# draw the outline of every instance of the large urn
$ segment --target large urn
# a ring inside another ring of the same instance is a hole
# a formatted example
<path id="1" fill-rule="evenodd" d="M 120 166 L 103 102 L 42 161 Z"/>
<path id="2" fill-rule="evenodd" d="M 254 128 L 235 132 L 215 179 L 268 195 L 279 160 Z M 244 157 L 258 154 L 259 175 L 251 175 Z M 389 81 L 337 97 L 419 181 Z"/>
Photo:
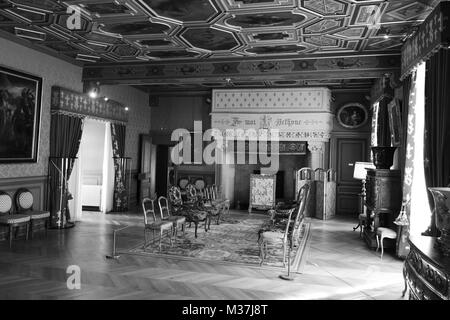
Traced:
<path id="1" fill-rule="evenodd" d="M 450 214 L 449 210 L 450 206 L 450 188 L 446 187 L 439 188 L 437 187 L 430 187 L 429 190 L 432 194 L 434 201 L 434 212 L 436 224 L 436 228 L 441 232 L 441 236 L 437 240 L 438 245 L 441 253 L 447 256 L 450 256 Z"/>
<path id="2" fill-rule="evenodd" d="M 372 148 L 371 146 L 373 157 L 373 162 L 377 170 L 378 169 L 390 169 L 390 168 L 393 164 L 394 152 L 395 154 L 396 147 L 386 146 L 373 146 Z"/>

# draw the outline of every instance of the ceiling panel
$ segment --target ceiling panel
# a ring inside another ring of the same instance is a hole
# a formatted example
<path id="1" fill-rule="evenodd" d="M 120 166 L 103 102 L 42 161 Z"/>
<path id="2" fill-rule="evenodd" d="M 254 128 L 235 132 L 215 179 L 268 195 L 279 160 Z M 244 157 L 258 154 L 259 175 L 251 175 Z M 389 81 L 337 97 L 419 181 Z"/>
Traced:
<path id="1" fill-rule="evenodd" d="M 403 41 L 436 5 L 437 0 L 393 0 L 389 1 L 325 0 L 153 0 L 1 0 L 0 5 L 0 30 L 29 41 L 41 47 L 72 57 L 81 54 L 96 56 L 96 62 L 171 61 L 175 59 L 190 60 L 210 58 L 235 58 L 294 55 L 311 55 L 372 52 L 376 50 L 398 52 Z M 75 30 L 68 28 L 67 23 L 71 16 L 67 12 L 67 6 L 77 6 L 82 12 L 81 27 Z"/>

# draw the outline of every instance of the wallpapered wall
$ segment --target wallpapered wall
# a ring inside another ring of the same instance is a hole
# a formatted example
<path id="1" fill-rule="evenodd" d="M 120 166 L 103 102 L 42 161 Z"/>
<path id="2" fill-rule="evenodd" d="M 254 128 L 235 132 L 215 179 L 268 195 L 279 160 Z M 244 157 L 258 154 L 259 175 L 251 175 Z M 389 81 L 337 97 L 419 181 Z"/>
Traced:
<path id="1" fill-rule="evenodd" d="M 151 126 L 151 109 L 149 106 L 149 99 L 148 94 L 132 87 L 124 86 L 101 86 L 100 93 L 101 96 L 106 96 L 121 103 L 129 108 L 129 120 L 126 131 L 126 143 L 125 150 L 126 156 L 132 158 L 132 169 L 138 169 L 139 163 L 139 135 L 143 133 L 149 133 Z"/>
<path id="2" fill-rule="evenodd" d="M 49 153 L 50 116 L 51 87 L 56 85 L 81 92 L 83 87 L 81 82 L 82 72 L 81 68 L 45 54 L 36 51 L 7 40 L 0 38 L 0 65 L 4 67 L 41 77 L 43 82 L 42 89 L 40 132 L 38 162 L 30 164 L 0 164 L 0 178 L 36 176 L 43 176 L 47 174 L 48 159 Z"/>
<path id="3" fill-rule="evenodd" d="M 43 81 L 39 149 L 38 163 L 10 164 L 0 164 L 0 178 L 43 176 L 47 174 L 47 164 L 49 153 L 50 119 L 50 112 L 51 90 L 52 86 L 59 86 L 79 92 L 83 91 L 82 78 L 82 68 L 7 40 L 0 38 L 0 66 L 41 77 Z M 148 133 L 150 129 L 150 112 L 148 94 L 127 86 L 101 86 L 101 95 L 117 101 L 129 107 L 130 112 L 126 138 L 126 155 L 133 158 L 132 169 L 138 168 L 139 133 Z"/>

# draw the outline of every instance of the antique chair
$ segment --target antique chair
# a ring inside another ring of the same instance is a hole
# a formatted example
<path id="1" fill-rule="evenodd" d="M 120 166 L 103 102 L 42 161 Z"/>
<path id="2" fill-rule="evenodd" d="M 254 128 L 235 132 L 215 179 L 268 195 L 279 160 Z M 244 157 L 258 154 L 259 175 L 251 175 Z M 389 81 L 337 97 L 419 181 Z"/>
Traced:
<path id="1" fill-rule="evenodd" d="M 195 236 L 197 239 L 197 234 L 198 226 L 200 222 L 204 222 L 205 233 L 207 232 L 210 224 L 210 221 L 208 212 L 199 208 L 198 201 L 184 203 L 182 198 L 180 189 L 174 185 L 169 188 L 169 199 L 171 211 L 172 212 L 179 216 L 186 216 L 186 222 L 189 222 L 189 228 L 193 222 L 195 226 Z"/>
<path id="2" fill-rule="evenodd" d="M 377 248 L 376 251 L 378 251 L 381 245 L 381 260 L 383 257 L 384 251 L 383 242 L 384 238 L 392 239 L 396 239 L 397 237 L 397 232 L 389 228 L 382 227 L 378 227 L 376 231 Z"/>
<path id="3" fill-rule="evenodd" d="M 291 251 L 293 247 L 299 243 L 300 236 L 305 215 L 305 209 L 309 200 L 309 193 L 310 187 L 306 184 L 300 188 L 295 206 L 278 213 L 272 216 L 272 224 L 264 229 L 260 230 L 258 240 L 260 247 L 261 265 L 263 264 L 267 254 L 267 245 L 282 245 L 283 251 L 283 266 L 285 266 L 286 260 L 286 253 Z"/>
<path id="4" fill-rule="evenodd" d="M 33 208 L 34 200 L 33 195 L 30 190 L 25 188 L 21 188 L 16 191 L 15 196 L 15 202 L 16 208 L 18 213 L 28 215 L 30 216 L 30 235 L 32 239 L 33 237 L 34 227 L 36 222 L 42 221 L 44 222 L 45 230 L 47 236 L 47 231 L 49 222 L 50 212 L 46 211 L 35 211 Z"/>
<path id="5" fill-rule="evenodd" d="M 147 245 L 147 230 L 151 230 L 153 235 L 153 239 L 155 239 L 155 231 L 159 231 L 159 250 L 161 253 L 161 244 L 162 238 L 165 230 L 170 240 L 170 244 L 172 247 L 173 223 L 170 221 L 157 221 L 155 212 L 154 207 L 154 202 L 156 198 L 153 199 L 145 198 L 142 201 L 142 205 L 144 216 L 144 252 Z M 150 221 L 148 214 L 154 220 Z"/>
<path id="6" fill-rule="evenodd" d="M 292 214 L 296 208 L 293 208 L 289 210 L 287 221 L 286 219 L 283 231 L 277 230 L 273 230 L 265 231 L 261 233 L 258 241 L 260 249 L 260 265 L 263 264 L 267 256 L 267 246 L 269 245 L 278 246 L 282 245 L 283 254 L 283 258 L 282 262 L 284 268 L 286 261 L 286 254 L 288 247 L 288 242 L 290 238 L 288 233 L 291 231 L 291 227 L 294 223 L 294 220 L 292 220 Z"/>
<path id="7" fill-rule="evenodd" d="M 209 217 L 208 228 L 209 228 L 212 218 L 216 219 L 217 226 L 220 222 L 221 215 L 224 210 L 223 206 L 222 206 L 221 202 L 209 199 L 204 194 L 200 194 L 194 186 L 195 185 L 189 185 L 186 187 L 187 193 L 187 197 L 190 202 L 196 202 L 198 210 L 203 210 L 207 212 Z M 209 192 L 209 197 L 211 197 L 211 192 Z"/>
<path id="8" fill-rule="evenodd" d="M 30 219 L 30 215 L 18 214 L 12 214 L 12 208 L 13 202 L 11 196 L 5 192 L 0 191 L 0 225 L 8 226 L 9 230 L 9 245 L 11 249 L 12 245 L 13 234 L 14 228 L 20 227 L 22 225 L 26 224 L 26 240 L 28 240 L 28 235 Z"/>
<path id="9" fill-rule="evenodd" d="M 230 205 L 230 201 L 231 200 L 222 198 L 219 194 L 218 187 L 215 185 L 213 185 L 208 188 L 207 188 L 209 195 L 209 200 L 212 205 L 217 207 L 221 207 L 222 211 L 222 213 L 229 213 Z"/>
<path id="10" fill-rule="evenodd" d="M 184 216 L 179 216 L 171 215 L 169 207 L 169 203 L 166 197 L 160 196 L 158 199 L 158 203 L 162 221 L 168 221 L 172 222 L 174 231 L 173 237 L 174 236 L 176 243 L 177 237 L 178 228 L 180 225 L 183 232 L 183 234 L 185 233 L 185 229 L 186 217 Z"/>

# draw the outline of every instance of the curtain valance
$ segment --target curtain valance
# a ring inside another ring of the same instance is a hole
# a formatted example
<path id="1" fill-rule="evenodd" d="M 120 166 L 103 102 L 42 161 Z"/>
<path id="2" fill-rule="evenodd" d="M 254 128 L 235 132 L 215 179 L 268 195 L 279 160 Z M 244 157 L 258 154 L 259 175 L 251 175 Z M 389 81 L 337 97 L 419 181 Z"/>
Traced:
<path id="1" fill-rule="evenodd" d="M 79 93 L 59 87 L 52 87 L 52 100 L 51 105 L 52 113 L 72 114 L 76 114 L 92 118 L 109 120 L 109 121 L 117 123 L 124 123 L 128 122 L 128 114 L 123 105 L 115 101 L 111 100 L 106 101 L 103 99 L 93 99 L 85 94 Z"/>
<path id="2" fill-rule="evenodd" d="M 446 1 L 444 2 L 440 2 L 421 25 L 416 33 L 406 41 L 402 48 L 401 77 L 402 80 L 411 73 L 420 62 L 428 59 L 437 51 L 442 48 L 448 49 L 450 45 L 450 2 Z"/>

